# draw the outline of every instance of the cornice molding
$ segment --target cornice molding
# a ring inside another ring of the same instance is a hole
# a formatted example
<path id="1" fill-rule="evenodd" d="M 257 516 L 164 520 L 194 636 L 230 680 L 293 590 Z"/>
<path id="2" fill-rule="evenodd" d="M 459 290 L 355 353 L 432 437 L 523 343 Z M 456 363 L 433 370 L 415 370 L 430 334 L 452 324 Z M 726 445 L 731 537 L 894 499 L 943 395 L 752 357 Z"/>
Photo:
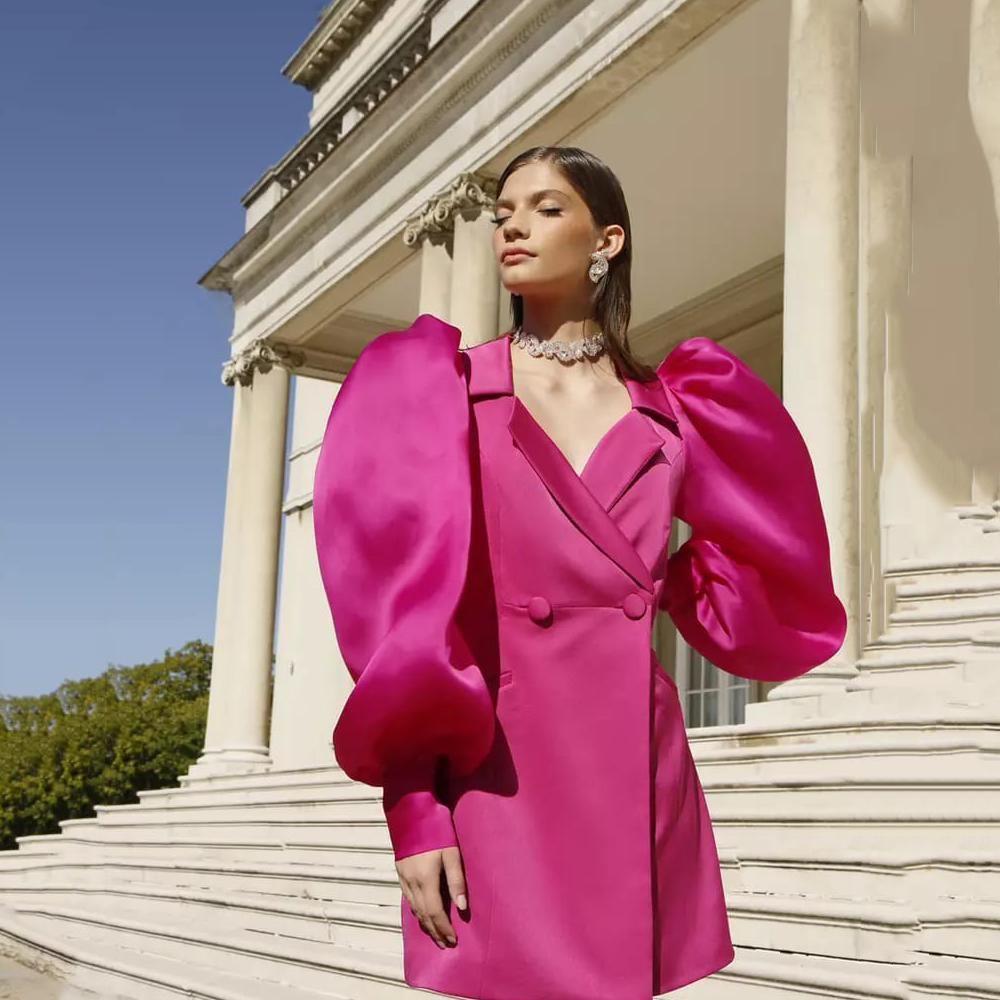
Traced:
<path id="1" fill-rule="evenodd" d="M 366 33 L 370 25 L 393 0 L 333 0 L 319 13 L 317 25 L 281 70 L 285 78 L 313 92 L 321 86 L 356 42 Z"/>
<path id="2" fill-rule="evenodd" d="M 476 63 L 469 74 L 439 96 L 411 122 L 412 110 L 400 106 L 398 116 L 405 123 L 401 135 L 367 166 L 364 175 L 345 189 L 339 189 L 335 198 L 329 198 L 326 207 L 311 212 L 308 221 L 299 222 L 294 229 L 294 246 L 300 248 L 331 227 L 344 213 L 346 205 L 354 204 L 369 190 L 372 178 L 389 176 L 413 150 L 419 150 L 440 124 L 462 107 L 494 77 L 504 71 L 510 61 L 518 58 L 528 44 L 539 44 L 548 31 L 586 7 L 588 0 L 551 0 L 541 9 L 534 12 L 493 51 Z M 234 273 L 269 242 L 273 247 L 268 257 L 280 257 L 283 251 L 272 244 L 272 232 L 283 227 L 285 215 L 294 216 L 298 199 L 305 196 L 297 184 L 205 273 L 197 281 L 208 289 L 232 292 Z M 453 48 L 461 48 L 468 39 L 479 38 L 489 27 L 488 15 L 496 9 L 486 5 L 476 9 L 477 17 L 466 18 L 461 27 L 450 32 L 434 50 L 433 58 L 427 64 L 451 58 Z M 323 158 L 324 162 L 339 153 L 346 140 L 364 140 L 355 126 Z M 398 122 L 387 121 L 384 127 L 388 132 Z M 391 115 L 392 106 L 382 112 Z M 280 163 L 269 176 L 282 168 Z M 364 130 L 373 126 L 363 122 Z"/>
<path id="3" fill-rule="evenodd" d="M 403 36 L 381 62 L 371 70 L 351 92 L 325 115 L 278 163 L 263 174 L 240 199 L 246 209 L 272 182 L 277 182 L 286 192 L 295 187 L 315 170 L 339 144 L 342 138 L 354 129 L 386 100 L 391 93 L 425 60 L 430 47 L 431 21 L 426 16 Z"/>

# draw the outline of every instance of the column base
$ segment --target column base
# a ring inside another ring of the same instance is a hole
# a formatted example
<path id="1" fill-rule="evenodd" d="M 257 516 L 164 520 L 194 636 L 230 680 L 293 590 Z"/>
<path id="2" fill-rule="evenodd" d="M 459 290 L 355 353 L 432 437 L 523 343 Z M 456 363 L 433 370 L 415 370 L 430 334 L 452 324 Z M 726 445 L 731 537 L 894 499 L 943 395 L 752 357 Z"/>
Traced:
<path id="1" fill-rule="evenodd" d="M 817 667 L 803 675 L 784 682 L 769 691 L 767 695 L 767 702 L 775 702 L 796 699 L 817 697 L 831 692 L 843 690 L 860 674 L 855 663 L 835 658 L 830 661 Z"/>
<path id="2" fill-rule="evenodd" d="M 855 663 L 835 658 L 803 675 L 780 684 L 769 691 L 765 700 L 747 705 L 745 711 L 745 722 L 759 724 L 778 724 L 813 718 L 822 714 L 821 708 L 832 697 L 843 693 L 860 675 Z"/>
<path id="3" fill-rule="evenodd" d="M 189 767 L 186 778 L 200 778 L 220 775 L 256 773 L 269 770 L 273 767 L 273 761 L 266 746 L 254 747 L 231 747 L 223 749 L 206 749 L 193 765 Z"/>

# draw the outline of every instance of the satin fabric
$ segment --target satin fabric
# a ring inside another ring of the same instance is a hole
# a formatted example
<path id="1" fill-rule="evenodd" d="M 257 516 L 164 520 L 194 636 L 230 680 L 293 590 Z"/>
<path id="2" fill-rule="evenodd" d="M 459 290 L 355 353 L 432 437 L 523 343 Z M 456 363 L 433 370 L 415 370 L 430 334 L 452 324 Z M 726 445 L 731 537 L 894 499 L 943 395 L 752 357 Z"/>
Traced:
<path id="1" fill-rule="evenodd" d="M 691 338 L 670 351 L 651 384 L 625 379 L 633 408 L 603 436 L 579 476 L 514 393 L 508 336 L 460 351 L 460 330 L 424 313 L 409 329 L 379 336 L 361 353 L 331 409 L 314 482 L 314 524 L 320 568 L 341 653 L 356 684 L 332 732 L 336 758 L 349 777 L 384 788 L 384 806 L 395 858 L 455 844 L 461 849 L 470 906 L 460 912 L 442 889 L 458 947 L 439 950 L 401 899 L 405 980 L 411 985 L 484 1000 L 644 1000 L 723 969 L 734 957 L 710 816 L 687 740 L 677 689 L 649 647 L 654 607 L 665 608 L 686 640 L 720 667 L 744 678 L 787 679 L 831 658 L 843 642 L 847 617 L 832 588 L 827 537 L 812 465 L 801 436 L 776 395 L 736 357 L 707 338 Z M 669 531 L 674 513 L 692 526 L 693 536 L 668 560 Z"/>

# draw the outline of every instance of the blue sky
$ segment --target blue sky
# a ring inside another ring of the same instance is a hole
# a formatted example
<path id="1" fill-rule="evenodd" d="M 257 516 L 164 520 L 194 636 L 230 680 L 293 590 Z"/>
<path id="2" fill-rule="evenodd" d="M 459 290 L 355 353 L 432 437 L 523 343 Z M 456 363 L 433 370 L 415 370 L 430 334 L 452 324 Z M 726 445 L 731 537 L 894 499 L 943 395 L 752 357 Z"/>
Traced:
<path id="1" fill-rule="evenodd" d="M 4 4 L 0 13 L 0 200 L 0 330 L 5 355 L 0 380 L 0 436 L 4 474 L 0 501 L 0 696 L 52 691 L 65 679 L 97 675 L 109 665 L 150 661 L 192 639 L 213 640 L 232 392 L 219 381 L 233 319 L 229 296 L 198 287 L 197 280 L 243 233 L 242 193 L 306 131 L 310 94 L 282 77 L 280 69 L 316 23 L 323 0 L 173 0 L 167 5 L 118 0 Z"/>

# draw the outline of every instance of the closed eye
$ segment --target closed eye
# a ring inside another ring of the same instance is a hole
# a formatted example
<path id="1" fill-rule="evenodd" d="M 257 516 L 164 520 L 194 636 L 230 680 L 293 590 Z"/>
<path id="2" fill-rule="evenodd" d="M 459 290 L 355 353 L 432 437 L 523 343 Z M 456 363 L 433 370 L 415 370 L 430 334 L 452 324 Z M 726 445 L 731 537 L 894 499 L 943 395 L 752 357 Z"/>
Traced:
<path id="1" fill-rule="evenodd" d="M 558 208 L 541 209 L 541 213 L 546 214 L 552 213 L 561 214 L 562 210 Z M 509 217 L 497 218 L 490 218 L 490 222 L 495 226 L 504 222 Z"/>

